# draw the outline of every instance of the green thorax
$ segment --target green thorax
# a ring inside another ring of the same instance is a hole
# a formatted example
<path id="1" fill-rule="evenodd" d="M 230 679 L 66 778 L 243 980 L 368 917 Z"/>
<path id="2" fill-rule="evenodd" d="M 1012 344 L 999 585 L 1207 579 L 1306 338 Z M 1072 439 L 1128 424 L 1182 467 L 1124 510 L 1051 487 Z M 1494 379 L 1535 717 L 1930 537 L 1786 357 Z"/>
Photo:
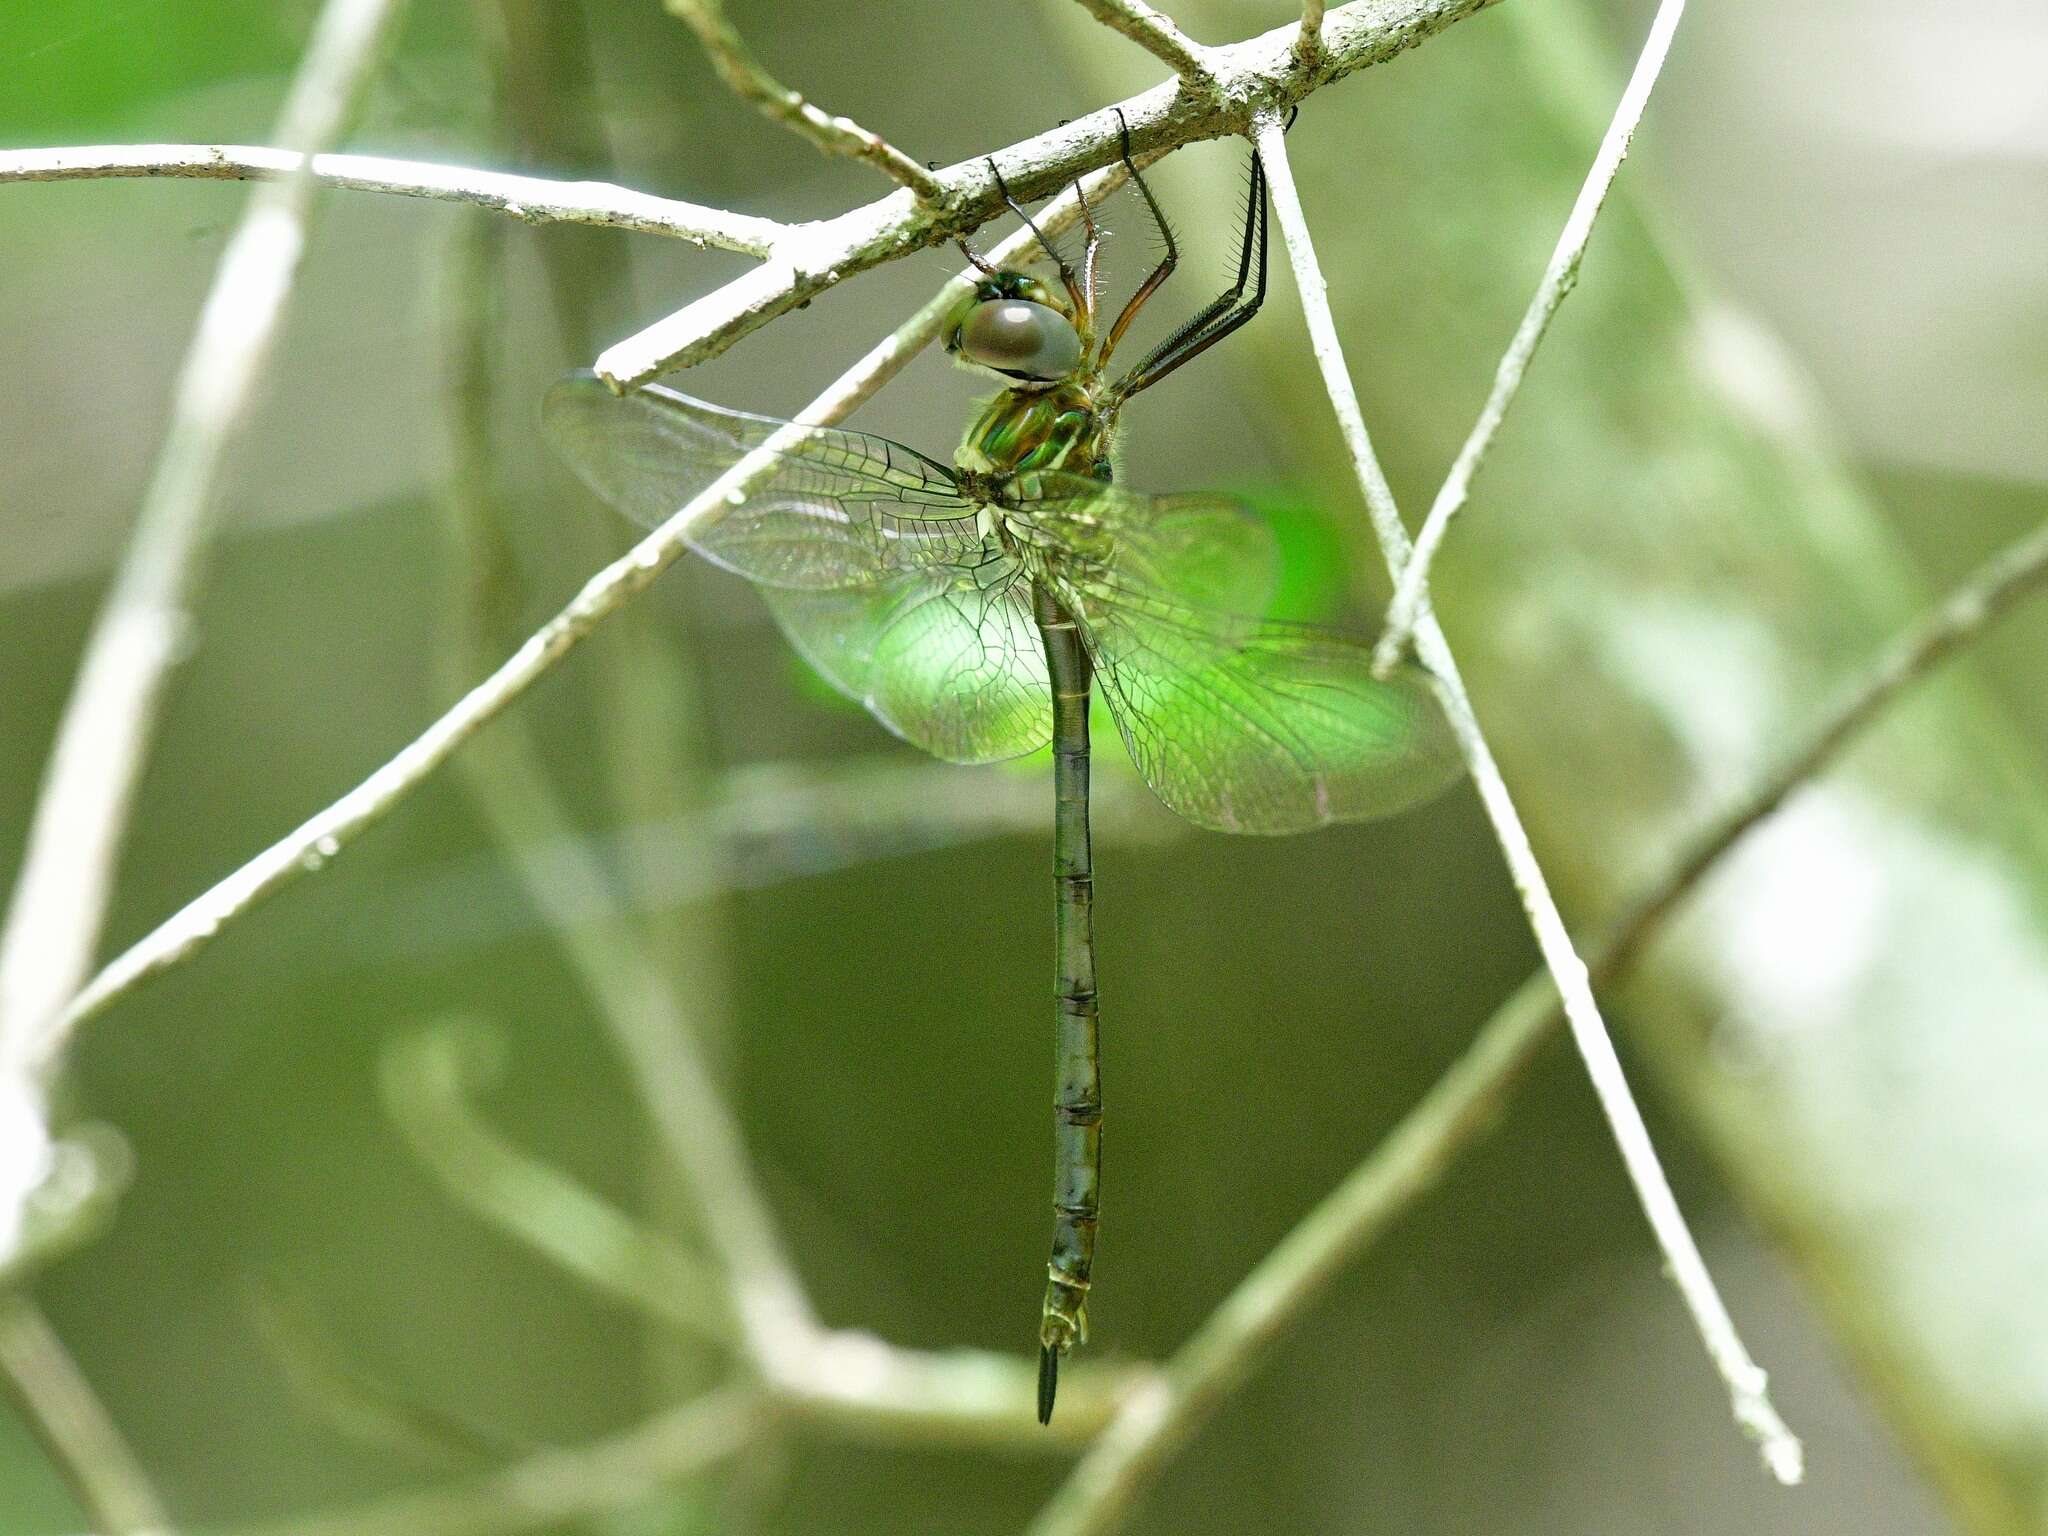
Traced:
<path id="1" fill-rule="evenodd" d="M 1008 388 L 992 398 L 969 428 L 955 456 L 957 466 L 966 472 L 1003 479 L 1022 473 L 1057 471 L 1107 480 L 1110 473 L 1108 426 L 1086 385 L 1071 381 L 1040 388 Z"/>

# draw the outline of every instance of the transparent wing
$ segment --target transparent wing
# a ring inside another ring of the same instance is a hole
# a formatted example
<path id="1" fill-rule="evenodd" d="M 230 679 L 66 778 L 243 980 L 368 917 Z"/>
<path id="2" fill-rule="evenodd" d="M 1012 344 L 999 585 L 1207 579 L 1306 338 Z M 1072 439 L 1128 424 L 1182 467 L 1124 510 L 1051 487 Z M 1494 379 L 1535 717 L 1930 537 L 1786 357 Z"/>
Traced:
<path id="1" fill-rule="evenodd" d="M 1069 571 L 1107 578 L 1167 595 L 1188 606 L 1239 615 L 1259 615 L 1268 611 L 1279 581 L 1278 545 L 1268 525 L 1242 503 L 1226 497 L 1195 495 L 1150 497 L 1063 472 L 1021 475 L 1014 486 L 1020 506 L 1010 525 L 1028 540 L 1034 531 Z"/>
<path id="2" fill-rule="evenodd" d="M 1041 641 L 1031 612 L 1028 581 L 1019 572 L 985 567 L 912 572 L 863 589 L 830 590 L 762 589 L 771 611 L 796 648 L 835 686 L 864 706 L 890 730 L 921 749 L 949 762 L 980 763 L 1022 755 L 1048 743 L 1051 733 L 1050 688 Z"/>
<path id="3" fill-rule="evenodd" d="M 982 543 L 974 505 L 962 496 L 949 469 L 887 439 L 831 428 L 812 428 L 777 452 L 777 463 L 765 479 L 691 528 L 686 537 L 699 554 L 759 584 L 808 589 L 839 589 L 871 584 L 908 570 L 974 558 Z M 658 526 L 750 453 L 791 432 L 788 422 L 721 409 L 654 385 L 616 394 L 593 374 L 575 373 L 555 383 L 543 402 L 543 424 L 554 446 L 598 496 L 644 527 Z"/>
<path id="4" fill-rule="evenodd" d="M 1204 827 L 1240 833 L 1276 834 L 1391 814 L 1437 794 L 1457 778 L 1462 768 L 1450 730 L 1420 674 L 1410 672 L 1380 683 L 1371 674 L 1371 645 L 1335 631 L 1247 619 L 1195 609 L 1131 584 L 1101 580 L 1064 580 L 1054 572 L 1054 586 L 1082 626 L 1098 679 L 1134 763 L 1157 795 L 1175 812 Z"/>

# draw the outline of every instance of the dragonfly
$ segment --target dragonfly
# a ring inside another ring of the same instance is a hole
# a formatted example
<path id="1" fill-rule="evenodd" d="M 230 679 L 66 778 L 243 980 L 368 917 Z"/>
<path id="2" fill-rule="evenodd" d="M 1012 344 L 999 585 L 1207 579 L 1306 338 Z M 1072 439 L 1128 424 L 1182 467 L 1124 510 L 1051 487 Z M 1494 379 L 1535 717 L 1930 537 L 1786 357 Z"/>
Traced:
<path id="1" fill-rule="evenodd" d="M 553 444 L 597 495 L 643 526 L 656 527 L 751 453 L 772 452 L 768 474 L 685 532 L 696 553 L 754 583 L 784 634 L 818 672 L 900 738 L 949 763 L 985 763 L 1052 748 L 1055 984 L 1054 1235 L 1039 1325 L 1038 1419 L 1051 1421 L 1061 1359 L 1084 1339 L 1099 1228 L 1102 1103 L 1089 805 L 1091 696 L 1100 691 L 1136 770 L 1166 806 L 1201 827 L 1242 834 L 1279 834 L 1388 815 L 1433 797 L 1460 773 L 1454 741 L 1419 671 L 1374 677 L 1369 642 L 1351 633 L 1266 619 L 1279 566 L 1272 532 L 1241 502 L 1215 495 L 1142 496 L 1114 483 L 1113 445 L 1123 407 L 1249 321 L 1265 299 L 1268 207 L 1264 168 L 1254 151 L 1234 283 L 1120 373 L 1110 366 L 1138 313 L 1176 270 L 1177 239 L 1132 157 L 1125 125 L 1121 159 L 1161 243 L 1158 262 L 1106 326 L 1097 293 L 1102 229 L 1083 195 L 1084 251 L 1070 263 L 993 172 L 1007 205 L 1030 228 L 1059 281 L 993 265 L 962 241 L 975 283 L 942 332 L 954 358 L 1003 382 L 970 425 L 949 466 L 881 437 L 730 411 L 655 385 L 617 393 L 592 375 L 571 375 L 550 389 L 542 415 Z"/>

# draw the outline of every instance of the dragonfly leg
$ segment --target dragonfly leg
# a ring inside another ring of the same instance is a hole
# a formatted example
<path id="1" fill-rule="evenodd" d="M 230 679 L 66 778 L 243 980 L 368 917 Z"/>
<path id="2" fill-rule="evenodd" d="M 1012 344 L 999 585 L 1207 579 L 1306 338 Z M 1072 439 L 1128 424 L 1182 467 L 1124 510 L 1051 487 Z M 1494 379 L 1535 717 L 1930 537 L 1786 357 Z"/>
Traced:
<path id="1" fill-rule="evenodd" d="M 1178 245 L 1172 229 L 1148 184 L 1132 159 L 1130 133 L 1120 107 L 1117 111 L 1121 137 L 1121 160 L 1145 203 L 1164 246 L 1161 260 L 1129 300 L 1107 334 L 1095 365 L 1099 369 L 1106 365 L 1117 344 L 1144 305 L 1174 271 L 1179 257 Z"/>
<path id="2" fill-rule="evenodd" d="M 1006 205 L 1029 229 L 1040 247 L 1055 264 L 1070 302 L 1078 315 L 1087 308 L 1087 300 L 1076 272 L 1061 252 L 1047 237 L 1025 209 L 1014 198 L 993 158 L 988 158 L 986 164 Z"/>
<path id="3" fill-rule="evenodd" d="M 1244 227 L 1241 238 L 1240 261 L 1235 283 L 1167 337 L 1112 389 L 1112 397 L 1118 403 L 1153 385 L 1250 320 L 1264 302 L 1267 284 L 1268 227 L 1267 184 L 1262 162 L 1255 149 L 1252 156 Z"/>
<path id="4" fill-rule="evenodd" d="M 1098 263 L 1103 236 L 1088 199 L 1083 181 L 1078 177 L 1074 183 L 1075 196 L 1083 219 L 1086 237 L 1080 271 L 1080 286 L 1081 300 L 1075 322 L 1085 351 L 1093 345 L 1096 315 Z"/>
<path id="5" fill-rule="evenodd" d="M 1041 1423 L 1050 1421 L 1060 1358 L 1085 1337 L 1085 1305 L 1091 1281 L 1099 1214 L 1101 1095 L 1099 1069 L 1099 1019 L 1092 920 L 1093 886 L 1089 822 L 1089 700 L 1093 669 L 1073 618 L 1045 588 L 1034 583 L 1034 614 L 1043 640 L 1053 692 L 1055 787 L 1056 987 L 1055 1230 L 1040 1329 L 1041 1355 L 1038 1406 Z"/>

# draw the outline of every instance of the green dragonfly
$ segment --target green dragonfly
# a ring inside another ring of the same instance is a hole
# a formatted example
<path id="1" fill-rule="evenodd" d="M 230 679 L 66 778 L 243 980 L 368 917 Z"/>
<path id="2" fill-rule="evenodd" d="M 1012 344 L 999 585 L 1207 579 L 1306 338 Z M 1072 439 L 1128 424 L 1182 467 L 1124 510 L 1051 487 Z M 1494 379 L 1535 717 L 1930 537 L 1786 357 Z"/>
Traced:
<path id="1" fill-rule="evenodd" d="M 961 243 L 979 278 L 944 332 L 950 353 L 1005 380 L 969 429 L 950 467 L 883 438 L 822 426 L 793 441 L 788 422 L 721 409 L 656 386 L 615 393 L 592 375 L 569 376 L 548 393 L 543 420 L 555 445 L 596 493 L 642 525 L 657 526 L 749 453 L 786 441 L 765 479 L 687 532 L 697 552 L 754 583 L 789 640 L 823 676 L 903 739 L 947 762 L 980 763 L 1053 749 L 1056 1003 L 1055 1232 L 1040 1325 L 1039 1419 L 1050 1420 L 1061 1358 L 1083 1338 L 1098 1226 L 1101 1104 L 1089 810 L 1090 694 L 1100 687 L 1135 767 L 1166 806 L 1204 828 L 1271 835 L 1390 814 L 1440 792 L 1459 772 L 1454 743 L 1418 673 L 1374 679 L 1369 642 L 1348 633 L 1265 620 L 1278 564 L 1271 532 L 1240 503 L 1216 496 L 1143 497 L 1111 484 L 1111 443 L 1123 405 L 1249 320 L 1265 296 L 1268 212 L 1263 168 L 1254 153 L 1235 283 L 1111 382 L 1108 365 L 1138 312 L 1173 272 L 1179 253 L 1163 213 L 1130 157 L 1126 130 L 1123 160 L 1164 245 L 1159 262 L 1107 327 L 1099 329 L 1096 290 L 1101 231 L 1084 197 L 1085 253 L 1070 264 L 1002 188 L 1058 270 L 1059 286 L 990 264 Z"/>

